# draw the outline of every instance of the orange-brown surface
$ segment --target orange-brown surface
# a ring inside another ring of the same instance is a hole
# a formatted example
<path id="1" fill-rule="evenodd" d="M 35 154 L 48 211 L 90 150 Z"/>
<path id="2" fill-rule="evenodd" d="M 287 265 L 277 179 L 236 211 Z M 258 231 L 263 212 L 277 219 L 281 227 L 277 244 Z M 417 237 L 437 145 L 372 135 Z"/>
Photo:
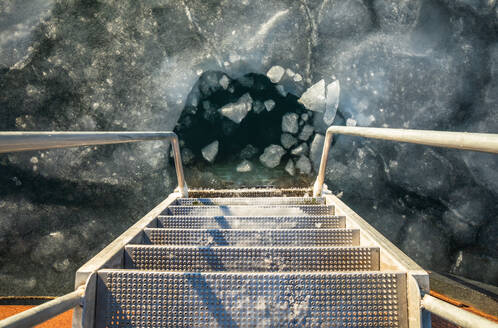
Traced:
<path id="1" fill-rule="evenodd" d="M 64 313 L 41 324 L 34 327 L 41 328 L 66 328 L 71 327 L 72 316 L 73 310 L 71 310 Z M 33 305 L 0 305 L 0 320 L 34 307 Z"/>

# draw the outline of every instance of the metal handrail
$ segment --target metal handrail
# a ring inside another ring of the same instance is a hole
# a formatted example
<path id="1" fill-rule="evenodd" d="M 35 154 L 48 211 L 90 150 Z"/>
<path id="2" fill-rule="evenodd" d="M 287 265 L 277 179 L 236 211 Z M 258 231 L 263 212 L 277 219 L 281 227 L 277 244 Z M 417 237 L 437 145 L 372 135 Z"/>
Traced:
<path id="1" fill-rule="evenodd" d="M 85 292 L 85 288 L 83 286 L 70 293 L 30 309 L 9 317 L 0 321 L 0 328 L 12 328 L 31 327 L 37 325 L 46 321 L 79 305 L 80 305 Z"/>
<path id="2" fill-rule="evenodd" d="M 482 133 L 452 132 L 441 131 L 421 130 L 381 128 L 341 126 L 330 126 L 326 132 L 319 170 L 313 189 L 314 198 L 322 194 L 323 186 L 327 161 L 333 134 L 340 134 L 395 141 L 441 147 L 476 151 L 494 153 L 498 153 L 498 134 Z"/>
<path id="3" fill-rule="evenodd" d="M 421 301 L 421 307 L 426 310 L 462 328 L 473 328 L 477 327 L 482 328 L 497 328 L 498 324 L 487 319 L 462 309 L 458 307 L 427 294 L 426 294 Z"/>
<path id="4" fill-rule="evenodd" d="M 121 132 L 0 132 L 0 153 L 50 149 L 83 146 L 115 144 L 156 140 L 171 140 L 178 183 L 178 190 L 184 197 L 188 197 L 188 189 L 185 181 L 178 139 L 177 135 L 173 132 L 169 131 L 146 131 L 130 132 L 125 131 Z"/>

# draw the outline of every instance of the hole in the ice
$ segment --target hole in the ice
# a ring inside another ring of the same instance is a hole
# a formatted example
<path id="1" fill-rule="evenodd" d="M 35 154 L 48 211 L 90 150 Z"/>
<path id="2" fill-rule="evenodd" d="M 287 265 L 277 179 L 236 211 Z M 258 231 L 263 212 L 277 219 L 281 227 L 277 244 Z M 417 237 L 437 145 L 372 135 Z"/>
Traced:
<path id="1" fill-rule="evenodd" d="M 313 139 L 312 120 L 312 113 L 297 101 L 298 97 L 285 91 L 283 86 L 272 83 L 266 76 L 253 73 L 234 79 L 221 71 L 209 71 L 202 74 L 187 98 L 186 105 L 174 130 L 179 136 L 183 160 L 187 173 L 194 183 L 206 187 L 223 183 L 227 185 L 243 185 L 250 186 L 268 184 L 279 186 L 289 185 L 309 185 L 311 172 L 304 172 L 309 156 L 310 143 Z M 281 126 L 285 115 L 288 119 L 285 127 Z M 260 158 L 265 152 L 266 148 L 268 153 L 262 160 Z M 194 176 L 202 173 L 205 177 Z M 273 145 L 272 152 L 267 148 Z"/>

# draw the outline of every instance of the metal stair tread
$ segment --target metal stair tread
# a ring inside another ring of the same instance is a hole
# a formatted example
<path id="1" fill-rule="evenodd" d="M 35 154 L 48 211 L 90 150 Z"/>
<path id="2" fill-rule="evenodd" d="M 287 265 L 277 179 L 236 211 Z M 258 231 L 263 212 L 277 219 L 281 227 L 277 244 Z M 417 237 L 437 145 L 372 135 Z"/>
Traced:
<path id="1" fill-rule="evenodd" d="M 262 216 L 277 215 L 297 216 L 298 215 L 334 215 L 334 207 L 331 205 L 260 205 L 256 206 L 248 205 L 225 205 L 183 206 L 171 205 L 166 208 L 161 215 L 241 215 L 245 215 L 249 214 Z"/>
<path id="2" fill-rule="evenodd" d="M 98 274 L 97 317 L 98 327 L 141 326 L 179 326 L 252 327 L 264 321 L 270 326 L 287 327 L 331 327 L 333 322 L 335 327 L 348 326 L 356 327 L 365 325 L 376 326 L 404 327 L 407 323 L 406 288 L 406 274 L 402 272 L 371 272 L 319 273 L 315 272 L 283 273 L 248 273 L 226 272 L 199 273 L 193 272 L 170 272 L 126 270 L 100 270 Z M 355 303 L 351 303 L 351 295 L 355 295 Z"/>
<path id="3" fill-rule="evenodd" d="M 274 229 L 306 229 L 315 228 L 319 229 L 332 228 L 346 228 L 346 218 L 343 216 L 327 215 L 307 216 L 229 216 L 218 215 L 216 216 L 210 215 L 201 215 L 197 216 L 187 215 L 172 215 L 170 216 L 158 215 L 158 228 L 206 229 L 218 229 L 216 228 L 230 229 L 234 228 L 243 229 L 269 228 Z"/>
<path id="4" fill-rule="evenodd" d="M 331 246 L 336 245 L 355 246 L 359 246 L 360 232 L 358 229 L 177 229 L 155 228 L 144 228 L 145 240 L 145 244 L 168 245 L 204 245 L 208 243 L 220 246 L 235 246 L 241 243 L 245 245 L 276 246 Z"/>
<path id="5" fill-rule="evenodd" d="M 126 245 L 125 250 L 125 267 L 149 270 L 157 269 L 175 271 L 179 270 L 196 271 L 266 271 L 270 272 L 289 271 L 347 271 L 380 270 L 380 263 L 379 259 L 380 251 L 378 247 L 351 246 L 329 247 L 267 247 L 257 246 L 245 247 L 219 246 L 215 247 L 205 246 L 174 246 L 152 245 Z"/>
<path id="6" fill-rule="evenodd" d="M 215 197 L 213 198 L 180 198 L 175 201 L 175 205 L 186 206 L 220 205 L 250 205 L 254 206 L 261 205 L 325 205 L 325 197 L 228 197 Z"/>

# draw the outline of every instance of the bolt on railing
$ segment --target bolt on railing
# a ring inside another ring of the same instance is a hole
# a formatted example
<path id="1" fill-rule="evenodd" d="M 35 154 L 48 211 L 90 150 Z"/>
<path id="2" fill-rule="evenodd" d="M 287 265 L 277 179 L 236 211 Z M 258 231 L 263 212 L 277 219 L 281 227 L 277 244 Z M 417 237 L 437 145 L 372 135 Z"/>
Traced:
<path id="1" fill-rule="evenodd" d="M 128 132 L 124 131 L 122 132 L 0 132 L 0 153 L 50 149 L 83 146 L 114 144 L 126 143 L 157 140 L 171 140 L 178 183 L 178 190 L 184 197 L 188 197 L 188 189 L 185 181 L 178 139 L 177 135 L 173 132 L 169 131 L 162 131 Z"/>
<path id="2" fill-rule="evenodd" d="M 476 151 L 494 153 L 498 153 L 498 134 L 484 133 L 450 132 L 442 131 L 420 130 L 381 128 L 341 126 L 330 126 L 326 132 L 319 170 L 316 181 L 313 188 L 313 196 L 316 197 L 320 196 L 322 192 L 328 156 L 332 140 L 333 134 L 340 134 L 395 141 L 441 147 Z"/>

